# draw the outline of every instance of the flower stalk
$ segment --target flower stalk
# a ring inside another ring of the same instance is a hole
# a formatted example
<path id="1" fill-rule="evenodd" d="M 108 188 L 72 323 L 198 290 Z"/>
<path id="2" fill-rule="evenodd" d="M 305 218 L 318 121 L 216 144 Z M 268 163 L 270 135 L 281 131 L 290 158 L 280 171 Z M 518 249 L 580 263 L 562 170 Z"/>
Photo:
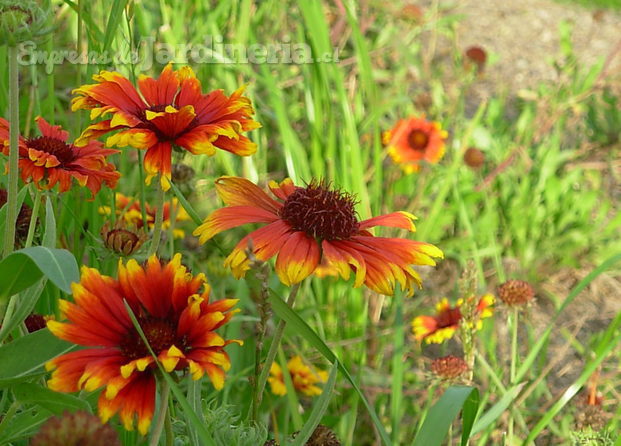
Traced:
<path id="1" fill-rule="evenodd" d="M 158 444 L 166 422 L 166 420 L 169 416 L 168 406 L 168 402 L 170 391 L 170 386 L 167 380 L 163 379 L 159 380 L 160 388 L 160 397 L 159 412 L 152 432 L 150 441 L 148 446 L 157 446 Z"/>
<path id="2" fill-rule="evenodd" d="M 156 201 L 155 205 L 156 207 L 156 212 L 152 240 L 148 253 L 149 257 L 150 256 L 157 253 L 160 242 L 162 231 L 163 218 L 164 210 L 164 198 L 165 192 L 162 187 L 158 183 Z"/>
<path id="3" fill-rule="evenodd" d="M 281 319 L 274 333 L 273 339 L 265 361 L 263 365 L 256 385 L 252 411 L 253 414 L 257 413 L 262 401 L 263 394 L 268 376 L 282 339 L 286 322 Z M 300 287 L 301 282 L 292 286 L 291 290 L 286 302 L 291 309 L 292 309 Z"/>
<path id="4" fill-rule="evenodd" d="M 41 192 L 38 188 L 34 187 L 34 191 L 35 195 L 33 201 L 33 208 L 29 224 L 27 236 L 25 244 L 25 248 L 31 247 L 33 242 L 34 234 L 36 227 L 40 207 L 42 198 Z"/>
<path id="5" fill-rule="evenodd" d="M 18 50 L 16 46 L 8 46 L 8 53 L 9 79 L 9 105 L 10 127 L 9 167 L 8 178 L 8 186 L 7 191 L 8 195 L 3 256 L 6 257 L 14 250 L 15 238 L 15 229 L 17 217 L 18 172 L 19 148 L 18 144 L 19 136 L 19 81 L 18 58 Z"/>

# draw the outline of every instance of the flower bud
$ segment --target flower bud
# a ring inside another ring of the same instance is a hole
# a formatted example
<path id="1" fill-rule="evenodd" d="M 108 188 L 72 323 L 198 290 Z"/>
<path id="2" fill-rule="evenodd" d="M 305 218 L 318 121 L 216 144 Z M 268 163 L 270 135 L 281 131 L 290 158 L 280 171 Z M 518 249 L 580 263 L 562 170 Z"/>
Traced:
<path id="1" fill-rule="evenodd" d="M 478 169 L 483 165 L 485 161 L 485 157 L 484 153 L 480 150 L 473 147 L 469 147 L 464 154 L 464 163 L 468 166 L 473 169 Z"/>
<path id="2" fill-rule="evenodd" d="M 51 31 L 51 27 L 47 25 L 49 13 L 49 7 L 45 10 L 38 6 L 37 2 L 30 0 L 0 0 L 0 42 L 13 46 L 43 36 Z"/>
<path id="3" fill-rule="evenodd" d="M 146 240 L 146 234 L 141 230 L 139 230 L 134 227 L 125 227 L 122 219 L 117 222 L 114 228 L 110 229 L 108 222 L 105 223 L 101 230 L 101 234 L 105 247 L 116 254 L 122 256 L 129 256 L 137 252 Z"/>

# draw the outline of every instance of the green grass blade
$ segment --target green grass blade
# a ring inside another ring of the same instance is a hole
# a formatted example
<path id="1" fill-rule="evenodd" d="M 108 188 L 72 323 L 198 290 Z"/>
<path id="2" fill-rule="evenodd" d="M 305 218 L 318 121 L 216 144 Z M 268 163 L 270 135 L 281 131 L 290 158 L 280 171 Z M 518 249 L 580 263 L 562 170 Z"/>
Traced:
<path id="1" fill-rule="evenodd" d="M 315 402 L 309 418 L 295 440 L 293 446 L 304 446 L 311 436 L 319 423 L 327 409 L 334 389 L 338 367 L 338 363 L 333 363 L 330 372 L 328 379 L 323 387 L 323 391 L 319 398 Z"/>
<path id="2" fill-rule="evenodd" d="M 447 434 L 452 423 L 458 415 L 460 411 L 468 406 L 469 415 L 474 407 L 475 414 L 478 406 L 479 396 L 477 388 L 466 386 L 453 386 L 448 388 L 435 405 L 430 409 L 421 429 L 411 445 L 416 446 L 441 446 Z"/>
<path id="3" fill-rule="evenodd" d="M 128 0 L 114 0 L 111 8 L 110 13 L 106 27 L 103 42 L 103 51 L 107 51 L 110 47 L 116 36 L 116 32 L 119 26 L 122 22 L 122 17 L 123 11 L 127 4 Z"/>
<path id="4" fill-rule="evenodd" d="M 502 415 L 502 414 L 509 406 L 521 391 L 525 383 L 520 383 L 508 389 L 504 396 L 478 419 L 474 424 L 470 436 L 472 436 L 486 428 Z"/>
<path id="5" fill-rule="evenodd" d="M 332 363 L 337 363 L 340 371 L 350 383 L 361 399 L 367 410 L 383 442 L 387 446 L 393 445 L 391 441 L 372 406 L 371 406 L 363 393 L 344 365 L 338 359 L 334 353 L 306 322 L 295 312 L 276 294 L 272 293 L 269 300 L 275 313 L 281 318 L 286 321 L 290 328 L 292 328 L 322 354 L 326 359 Z"/>

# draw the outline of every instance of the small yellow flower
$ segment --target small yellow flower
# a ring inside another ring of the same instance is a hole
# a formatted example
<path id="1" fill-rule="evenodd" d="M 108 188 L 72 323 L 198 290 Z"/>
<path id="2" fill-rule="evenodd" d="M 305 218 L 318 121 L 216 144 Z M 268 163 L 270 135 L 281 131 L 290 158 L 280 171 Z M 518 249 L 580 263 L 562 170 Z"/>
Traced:
<path id="1" fill-rule="evenodd" d="M 296 355 L 288 361 L 287 366 L 294 388 L 300 392 L 307 396 L 316 396 L 322 394 L 322 389 L 315 384 L 319 383 L 326 383 L 329 374 L 325 371 L 310 367 L 305 364 L 300 356 Z M 270 376 L 268 379 L 272 392 L 276 395 L 281 396 L 285 395 L 287 391 L 282 370 L 278 363 L 273 363 L 270 370 Z"/>

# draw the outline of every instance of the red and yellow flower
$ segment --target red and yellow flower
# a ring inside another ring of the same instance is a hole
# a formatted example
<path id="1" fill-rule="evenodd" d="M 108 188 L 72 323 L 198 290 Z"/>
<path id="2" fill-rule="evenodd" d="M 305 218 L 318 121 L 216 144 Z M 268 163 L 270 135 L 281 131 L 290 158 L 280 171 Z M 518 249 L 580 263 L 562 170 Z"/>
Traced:
<path id="1" fill-rule="evenodd" d="M 72 285 L 74 302 L 60 299 L 60 310 L 68 322 L 48 321 L 47 326 L 58 337 L 86 348 L 62 355 L 48 362 L 46 367 L 53 372 L 48 384 L 51 389 L 62 392 L 91 391 L 103 387 L 98 403 L 100 417 L 104 423 L 118 412 L 126 429 L 132 430 L 136 416 L 138 429 L 143 435 L 147 432 L 154 413 L 156 385 L 155 375 L 156 363 L 132 322 L 124 301 L 131 307 L 151 348 L 166 372 L 189 369 L 193 379 L 198 380 L 206 373 L 217 390 L 224 386 L 225 371 L 230 368 L 230 360 L 223 348 L 236 340 L 225 340 L 215 331 L 228 322 L 236 311 L 230 311 L 238 300 L 227 299 L 210 302 L 210 288 L 203 274 L 192 275 L 181 263 L 181 255 L 177 254 L 169 263 L 163 263 L 155 256 L 150 257 L 143 267 L 134 260 L 119 263 L 117 279 L 102 275 L 95 269 L 83 267 L 80 283 Z"/>
<path id="2" fill-rule="evenodd" d="M 463 316 L 461 310 L 464 300 L 460 298 L 455 306 L 451 306 L 445 297 L 436 306 L 436 316 L 423 315 L 415 317 L 412 322 L 412 329 L 416 340 L 420 341 L 424 339 L 426 343 L 441 343 L 451 338 L 459 328 Z M 489 293 L 479 298 L 476 308 L 476 313 L 477 319 L 473 327 L 478 330 L 482 325 L 482 319 L 490 317 L 493 313 L 494 296 Z"/>
<path id="3" fill-rule="evenodd" d="M 254 112 L 250 99 L 242 95 L 245 87 L 240 88 L 228 97 L 220 89 L 203 95 L 201 84 L 190 67 L 183 67 L 175 72 L 169 63 L 157 79 L 140 75 L 137 90 L 128 79 L 116 72 L 103 71 L 92 77 L 97 83 L 83 86 L 74 90 L 75 97 L 72 102 L 72 110 L 86 109 L 91 111 L 91 120 L 109 115 L 110 118 L 92 124 L 85 129 L 79 140 L 82 144 L 113 131 L 119 131 L 107 139 L 107 146 L 129 146 L 145 150 L 145 168 L 147 172 L 147 184 L 156 174 L 161 173 L 161 185 L 165 190 L 170 187 L 172 150 L 173 146 L 195 154 L 214 155 L 217 148 L 243 156 L 250 155 L 256 151 L 256 145 L 242 133 L 258 128 L 260 124 L 251 118 Z"/>
<path id="4" fill-rule="evenodd" d="M 257 186 L 246 179 L 235 177 L 222 177 L 216 181 L 217 192 L 227 206 L 213 212 L 194 232 L 203 243 L 222 231 L 250 223 L 268 224 L 250 233 L 240 241 L 225 261 L 225 266 L 229 267 L 237 278 L 242 277 L 249 268 L 250 261 L 246 251 L 251 248 L 254 255 L 258 260 L 265 261 L 278 254 L 275 267 L 280 280 L 287 285 L 298 283 L 313 273 L 322 261 L 335 268 L 341 277 L 348 281 L 352 271 L 355 275 L 354 286 L 365 285 L 378 293 L 392 295 L 398 282 L 407 294 L 413 295 L 415 285 L 421 287 L 421 278 L 411 265 L 435 265 L 434 257 L 442 257 L 442 252 L 431 244 L 400 238 L 376 237 L 368 230 L 375 226 L 387 226 L 415 231 L 414 216 L 407 212 L 397 212 L 359 221 L 356 214 L 354 197 L 338 190 L 333 190 L 323 183 L 311 182 L 307 187 L 296 187 L 289 178 L 279 184 L 271 181 L 269 187 L 278 200 L 273 199 Z"/>
<path id="5" fill-rule="evenodd" d="M 118 153 L 117 150 L 105 149 L 101 142 L 93 141 L 81 147 L 68 143 L 68 133 L 59 126 L 52 126 L 39 116 L 36 120 L 41 136 L 32 138 L 19 137 L 19 168 L 22 180 L 26 182 L 32 181 L 40 190 L 48 190 L 52 188 L 58 183 L 60 193 L 70 190 L 74 178 L 80 186 L 89 188 L 93 196 L 101 189 L 102 184 L 106 184 L 109 188 L 114 188 L 120 176 L 113 164 L 107 161 L 108 156 Z M 5 155 L 9 155 L 9 123 L 0 117 L 0 147 Z"/>
<path id="6" fill-rule="evenodd" d="M 433 122 L 426 120 L 423 116 L 399 120 L 392 130 L 385 132 L 383 138 L 384 142 L 387 147 L 387 151 L 395 163 L 400 165 L 406 173 L 411 173 L 420 170 L 422 160 L 432 164 L 437 163 L 443 156 L 445 152 L 445 141 L 448 135 L 446 131 L 442 130 L 441 125 L 437 122 Z"/>
<path id="7" fill-rule="evenodd" d="M 116 193 L 115 200 L 117 216 L 122 216 L 126 223 L 131 226 L 135 226 L 138 229 L 142 229 L 144 225 L 142 214 L 140 201 L 120 193 Z M 177 199 L 173 198 L 171 207 L 171 201 L 164 202 L 163 207 L 163 218 L 162 229 L 166 230 L 172 225 L 171 218 L 174 213 L 175 226 L 173 233 L 175 238 L 182 238 L 186 235 L 184 230 L 176 227 L 176 223 L 181 223 L 192 219 L 189 215 L 179 203 Z M 147 223 L 149 230 L 153 229 L 155 222 L 155 218 L 157 209 L 153 207 L 148 203 L 145 203 L 145 210 L 147 219 Z M 110 206 L 102 206 L 99 210 L 102 215 L 110 215 Z"/>
<path id="8" fill-rule="evenodd" d="M 328 374 L 326 371 L 312 368 L 305 364 L 301 357 L 296 355 L 289 360 L 287 364 L 287 368 L 290 375 L 293 386 L 296 390 L 307 396 L 316 396 L 322 394 L 322 389 L 317 384 L 326 382 L 328 378 Z M 275 361 L 271 367 L 268 379 L 272 393 L 279 396 L 286 395 L 287 390 L 282 369 Z"/>

